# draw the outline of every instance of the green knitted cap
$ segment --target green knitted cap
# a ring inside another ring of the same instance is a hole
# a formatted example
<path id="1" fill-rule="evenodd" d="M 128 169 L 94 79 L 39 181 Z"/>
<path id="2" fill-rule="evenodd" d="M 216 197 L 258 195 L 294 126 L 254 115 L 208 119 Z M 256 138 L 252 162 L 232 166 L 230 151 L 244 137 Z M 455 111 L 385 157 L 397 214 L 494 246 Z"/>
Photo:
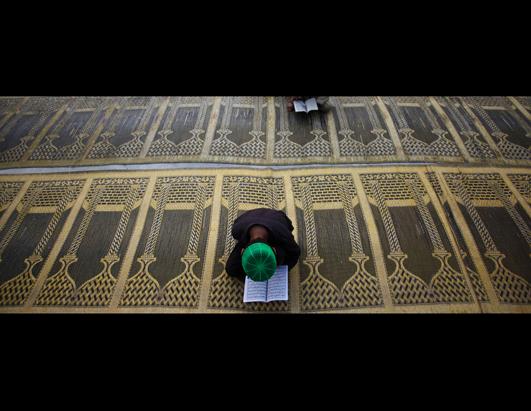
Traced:
<path id="1" fill-rule="evenodd" d="M 265 243 L 258 242 L 252 244 L 246 248 L 242 256 L 242 265 L 245 272 L 253 281 L 266 281 L 273 276 L 276 270 L 276 258 L 273 249 Z"/>

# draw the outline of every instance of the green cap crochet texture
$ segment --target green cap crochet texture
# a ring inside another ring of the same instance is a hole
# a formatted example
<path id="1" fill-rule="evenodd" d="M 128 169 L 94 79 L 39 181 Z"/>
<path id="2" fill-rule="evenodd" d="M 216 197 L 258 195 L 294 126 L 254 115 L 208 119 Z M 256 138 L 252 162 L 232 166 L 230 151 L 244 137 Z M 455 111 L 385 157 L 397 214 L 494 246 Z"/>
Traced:
<path id="1" fill-rule="evenodd" d="M 274 252 L 270 246 L 264 243 L 257 242 L 252 244 L 246 248 L 242 256 L 242 265 L 245 272 L 253 281 L 266 281 L 273 276 L 276 270 L 276 258 Z"/>

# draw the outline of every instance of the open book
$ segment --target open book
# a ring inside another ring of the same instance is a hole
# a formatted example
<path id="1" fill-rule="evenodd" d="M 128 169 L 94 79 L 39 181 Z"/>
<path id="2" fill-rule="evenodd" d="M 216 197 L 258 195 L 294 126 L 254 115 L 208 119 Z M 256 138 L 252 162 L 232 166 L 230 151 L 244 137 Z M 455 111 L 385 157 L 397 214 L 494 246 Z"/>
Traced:
<path id="1" fill-rule="evenodd" d="M 302 100 L 294 100 L 293 102 L 295 111 L 298 112 L 305 112 L 307 113 L 313 110 L 318 110 L 318 108 L 317 103 L 315 98 L 311 98 L 304 101 Z"/>
<path id="2" fill-rule="evenodd" d="M 245 279 L 244 298 L 244 303 L 251 302 L 288 301 L 288 265 L 282 265 L 277 267 L 275 274 L 268 281 L 253 281 L 247 275 Z"/>

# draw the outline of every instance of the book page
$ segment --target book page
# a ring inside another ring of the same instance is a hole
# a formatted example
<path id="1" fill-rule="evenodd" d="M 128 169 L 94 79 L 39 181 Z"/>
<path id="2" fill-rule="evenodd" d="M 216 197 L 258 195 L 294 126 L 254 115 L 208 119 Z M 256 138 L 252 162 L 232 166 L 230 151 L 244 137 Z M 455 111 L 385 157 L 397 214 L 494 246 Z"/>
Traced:
<path id="1" fill-rule="evenodd" d="M 305 103 L 301 100 L 295 100 L 293 101 L 294 107 L 296 112 L 307 112 L 306 106 Z"/>
<path id="2" fill-rule="evenodd" d="M 268 280 L 267 291 L 267 301 L 288 301 L 288 265 L 282 265 L 277 267 L 275 274 Z"/>
<path id="3" fill-rule="evenodd" d="M 313 110 L 318 110 L 318 108 L 317 103 L 315 98 L 312 98 L 307 100 L 305 102 L 307 112 L 309 112 Z"/>
<path id="4" fill-rule="evenodd" d="M 267 281 L 255 281 L 251 280 L 247 275 L 245 278 L 244 298 L 243 303 L 252 302 L 266 302 L 267 285 Z"/>

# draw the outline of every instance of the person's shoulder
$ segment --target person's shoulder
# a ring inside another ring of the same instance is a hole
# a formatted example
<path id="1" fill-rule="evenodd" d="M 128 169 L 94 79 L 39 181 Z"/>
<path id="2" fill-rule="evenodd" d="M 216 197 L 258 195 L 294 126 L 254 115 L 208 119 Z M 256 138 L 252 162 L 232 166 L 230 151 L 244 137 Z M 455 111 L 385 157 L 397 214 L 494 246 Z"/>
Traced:
<path id="1" fill-rule="evenodd" d="M 284 211 L 280 210 L 275 210 L 277 211 L 277 215 L 281 217 L 289 219 L 287 215 Z"/>
<path id="2" fill-rule="evenodd" d="M 286 217 L 287 217 L 286 213 L 285 212 L 281 210 L 271 209 L 267 209 L 270 214 L 271 212 L 271 215 Z"/>
<path id="3" fill-rule="evenodd" d="M 239 217 L 241 217 L 245 215 L 252 216 L 275 217 L 282 216 L 286 216 L 286 215 L 283 211 L 265 207 L 260 207 L 262 208 L 258 208 L 247 211 Z"/>
<path id="4" fill-rule="evenodd" d="M 265 216 L 270 212 L 274 210 L 272 210 L 267 208 L 255 208 L 257 209 L 253 209 L 246 211 L 237 217 L 235 221 L 237 220 L 240 221 L 247 221 L 250 217 L 251 219 L 253 218 Z"/>

